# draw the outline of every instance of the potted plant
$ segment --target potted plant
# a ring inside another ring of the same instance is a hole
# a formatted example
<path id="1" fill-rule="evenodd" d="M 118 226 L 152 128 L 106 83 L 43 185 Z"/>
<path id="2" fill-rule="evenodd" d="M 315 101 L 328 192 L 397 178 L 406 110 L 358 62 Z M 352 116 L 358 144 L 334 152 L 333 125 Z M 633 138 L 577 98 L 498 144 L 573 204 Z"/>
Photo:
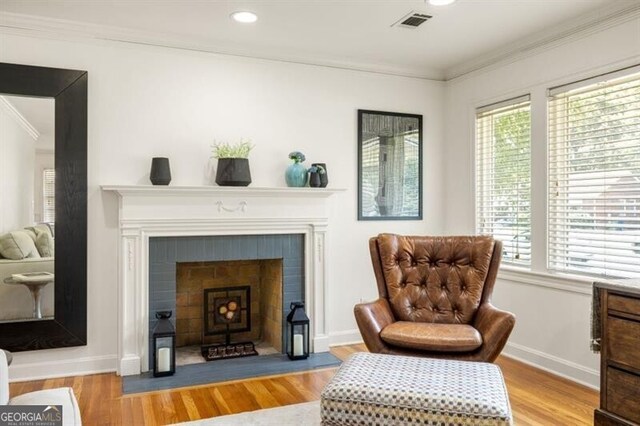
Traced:
<path id="1" fill-rule="evenodd" d="M 249 140 L 245 140 L 241 139 L 238 143 L 233 144 L 224 142 L 220 143 L 215 143 L 212 147 L 214 158 L 218 159 L 218 163 L 215 180 L 218 185 L 223 186 L 248 186 L 251 182 L 251 177 L 248 159 L 248 156 L 253 147 Z"/>

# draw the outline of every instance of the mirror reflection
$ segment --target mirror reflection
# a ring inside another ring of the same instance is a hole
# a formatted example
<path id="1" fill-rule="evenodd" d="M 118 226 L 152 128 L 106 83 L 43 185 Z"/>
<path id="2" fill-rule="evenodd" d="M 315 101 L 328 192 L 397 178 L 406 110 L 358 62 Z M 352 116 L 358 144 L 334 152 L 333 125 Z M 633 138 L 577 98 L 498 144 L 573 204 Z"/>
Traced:
<path id="1" fill-rule="evenodd" d="M 0 95 L 0 322 L 53 319 L 54 313 L 55 170 L 54 165 L 55 134 L 54 129 L 55 106 L 54 99 L 5 95 Z"/>

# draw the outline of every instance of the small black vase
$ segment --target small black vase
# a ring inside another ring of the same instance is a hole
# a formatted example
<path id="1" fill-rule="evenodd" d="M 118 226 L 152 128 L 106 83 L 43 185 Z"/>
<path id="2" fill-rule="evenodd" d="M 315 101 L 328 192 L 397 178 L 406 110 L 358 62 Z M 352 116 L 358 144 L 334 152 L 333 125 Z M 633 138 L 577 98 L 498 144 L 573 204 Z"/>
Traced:
<path id="1" fill-rule="evenodd" d="M 314 172 L 310 172 L 309 175 L 309 186 L 312 187 L 316 188 L 320 187 L 321 183 L 321 177 L 320 173 Z"/>
<path id="2" fill-rule="evenodd" d="M 313 163 L 312 166 L 319 166 L 323 168 L 324 169 L 324 173 L 320 174 L 319 172 L 320 179 L 320 183 L 319 187 L 323 188 L 327 187 L 329 181 L 328 179 L 328 175 L 326 165 L 325 163 Z"/>
<path id="3" fill-rule="evenodd" d="M 251 177 L 248 159 L 244 158 L 219 158 L 216 174 L 216 183 L 221 186 L 248 186 L 251 182 Z"/>
<path id="4" fill-rule="evenodd" d="M 169 163 L 169 159 L 165 157 L 153 157 L 150 174 L 150 180 L 153 185 L 168 185 L 171 181 L 171 175 Z"/>

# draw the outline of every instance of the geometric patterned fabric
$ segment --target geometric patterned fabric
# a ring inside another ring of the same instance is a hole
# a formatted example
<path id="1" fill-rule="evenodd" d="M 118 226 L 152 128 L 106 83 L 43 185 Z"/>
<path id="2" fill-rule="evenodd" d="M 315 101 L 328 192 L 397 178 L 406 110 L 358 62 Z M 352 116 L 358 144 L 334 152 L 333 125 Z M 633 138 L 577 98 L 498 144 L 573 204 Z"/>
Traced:
<path id="1" fill-rule="evenodd" d="M 447 360 L 365 353 L 356 353 L 344 362 L 336 374 L 321 393 L 321 415 L 324 426 L 353 425 L 371 425 L 376 426 L 399 425 L 512 425 L 512 417 L 507 390 L 499 366 L 489 363 Z"/>

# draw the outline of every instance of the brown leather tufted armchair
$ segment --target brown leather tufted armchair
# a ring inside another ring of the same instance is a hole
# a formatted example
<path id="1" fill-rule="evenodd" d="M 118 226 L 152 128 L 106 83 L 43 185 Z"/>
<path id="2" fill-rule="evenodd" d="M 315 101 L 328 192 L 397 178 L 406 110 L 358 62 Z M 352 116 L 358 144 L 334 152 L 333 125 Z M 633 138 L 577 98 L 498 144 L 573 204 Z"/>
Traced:
<path id="1" fill-rule="evenodd" d="M 501 352 L 515 324 L 515 315 L 496 309 L 490 302 L 502 253 L 502 243 L 488 236 L 427 237 L 381 234 L 369 240 L 370 251 L 378 287 L 379 299 L 371 303 L 356 305 L 354 309 L 356 319 L 366 345 L 371 352 L 421 356 L 476 361 L 493 362 Z"/>

